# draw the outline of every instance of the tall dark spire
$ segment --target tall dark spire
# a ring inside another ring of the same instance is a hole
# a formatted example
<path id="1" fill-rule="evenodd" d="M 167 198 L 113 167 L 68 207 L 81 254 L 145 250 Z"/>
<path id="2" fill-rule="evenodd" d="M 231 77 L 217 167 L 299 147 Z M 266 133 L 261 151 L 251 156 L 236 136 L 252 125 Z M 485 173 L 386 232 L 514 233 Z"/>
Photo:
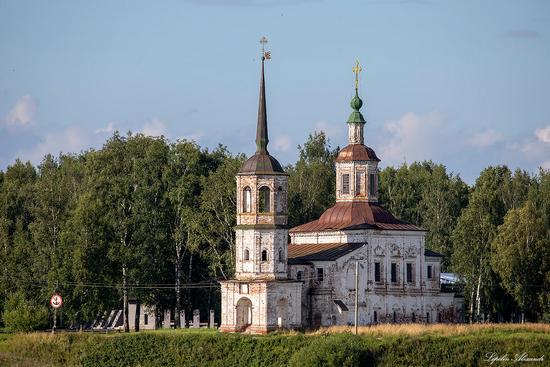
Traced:
<path id="1" fill-rule="evenodd" d="M 266 59 L 270 59 L 270 52 L 266 52 L 264 47 L 267 42 L 267 38 L 264 36 L 259 40 L 262 46 L 261 69 L 260 92 L 259 98 L 258 117 L 257 126 L 256 143 L 257 147 L 256 154 L 269 154 L 267 150 L 268 139 L 267 120 L 266 106 L 265 89 L 264 63 Z"/>
<path id="2" fill-rule="evenodd" d="M 268 141 L 267 117 L 266 108 L 265 85 L 264 68 L 265 54 L 262 54 L 261 69 L 260 91 L 259 98 L 258 116 L 257 125 L 256 143 L 257 147 L 256 153 L 263 154 L 268 154 L 267 147 Z"/>

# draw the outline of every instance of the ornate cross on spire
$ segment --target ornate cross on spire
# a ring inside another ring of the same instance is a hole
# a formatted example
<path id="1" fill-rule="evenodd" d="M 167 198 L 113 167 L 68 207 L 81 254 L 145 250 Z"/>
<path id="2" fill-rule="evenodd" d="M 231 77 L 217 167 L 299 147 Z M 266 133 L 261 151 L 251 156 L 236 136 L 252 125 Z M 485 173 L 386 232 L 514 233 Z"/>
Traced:
<path id="1" fill-rule="evenodd" d="M 268 42 L 267 38 L 264 35 L 259 41 L 262 46 L 262 61 L 266 59 L 270 59 L 271 57 L 271 55 L 269 51 L 267 53 L 265 50 L 265 46 Z"/>
<path id="2" fill-rule="evenodd" d="M 359 61 L 357 58 L 355 66 L 352 69 L 352 70 L 355 74 L 355 85 L 356 95 L 358 92 L 358 83 L 359 73 L 362 72 L 362 68 L 359 63 Z"/>

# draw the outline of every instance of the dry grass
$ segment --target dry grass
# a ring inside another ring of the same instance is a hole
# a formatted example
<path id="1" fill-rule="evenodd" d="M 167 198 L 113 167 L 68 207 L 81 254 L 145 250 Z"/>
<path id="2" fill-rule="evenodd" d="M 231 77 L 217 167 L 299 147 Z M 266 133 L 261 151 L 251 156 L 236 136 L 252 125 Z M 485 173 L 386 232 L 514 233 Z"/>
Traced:
<path id="1" fill-rule="evenodd" d="M 550 324 L 534 323 L 528 323 L 524 324 L 430 324 L 381 324 L 373 326 L 363 326 L 358 328 L 358 333 L 362 335 L 369 335 L 377 337 L 391 335 L 426 335 L 430 334 L 434 335 L 447 336 L 501 332 L 530 332 L 550 334 Z M 334 327 L 323 328 L 311 333 L 314 335 L 330 333 L 345 333 L 354 332 L 353 326 L 332 326 Z"/>

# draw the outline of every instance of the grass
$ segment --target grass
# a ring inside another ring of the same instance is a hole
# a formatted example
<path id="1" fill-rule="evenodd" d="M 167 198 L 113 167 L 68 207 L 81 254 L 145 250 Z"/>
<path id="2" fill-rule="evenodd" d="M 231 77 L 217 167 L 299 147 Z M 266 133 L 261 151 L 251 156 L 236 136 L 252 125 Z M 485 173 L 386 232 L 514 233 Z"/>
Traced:
<path id="1" fill-rule="evenodd" d="M 0 334 L 0 366 L 271 366 L 375 366 L 423 366 L 427 365 L 452 366 L 490 365 L 485 360 L 486 353 L 492 352 L 513 355 L 524 352 L 536 358 L 546 354 L 546 361 L 532 365 L 540 366 L 549 365 L 548 354 L 550 350 L 550 324 L 523 324 L 443 325 L 404 324 L 400 325 L 385 324 L 371 327 L 360 327 L 358 336 L 352 335 L 349 327 L 331 327 L 312 332 L 283 331 L 264 336 L 225 334 L 206 329 L 159 330 L 125 334 L 121 333 L 98 334 L 94 333 L 38 333 Z"/>
<path id="2" fill-rule="evenodd" d="M 378 336 L 401 335 L 415 336 L 426 335 L 451 336 L 476 334 L 511 333 L 524 333 L 522 332 L 550 334 L 550 324 L 532 323 L 524 324 L 427 324 L 381 324 L 373 326 L 358 327 L 358 334 L 368 336 Z M 333 326 L 335 327 L 322 328 L 312 333 L 315 335 L 329 333 L 352 333 L 355 328 L 348 326 Z"/>

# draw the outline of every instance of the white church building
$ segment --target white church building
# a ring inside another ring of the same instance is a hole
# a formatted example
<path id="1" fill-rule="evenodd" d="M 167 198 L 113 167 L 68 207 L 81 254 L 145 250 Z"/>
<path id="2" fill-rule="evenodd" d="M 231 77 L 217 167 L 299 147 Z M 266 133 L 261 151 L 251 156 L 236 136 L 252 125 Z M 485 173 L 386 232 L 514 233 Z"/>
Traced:
<path id="1" fill-rule="evenodd" d="M 288 177 L 279 163 L 267 150 L 268 140 L 263 56 L 262 64 L 255 154 L 245 162 L 237 175 L 236 279 L 221 282 L 222 305 L 220 330 L 228 332 L 264 333 L 281 328 L 305 328 L 335 325 L 353 325 L 357 304 L 358 324 L 418 322 L 458 322 L 462 320 L 463 299 L 450 292 L 442 292 L 440 282 L 440 263 L 442 255 L 425 248 L 426 231 L 418 226 L 398 220 L 390 213 L 378 205 L 378 164 L 380 160 L 372 149 L 364 145 L 364 131 L 365 121 L 360 111 L 362 102 L 358 95 L 356 66 L 356 93 L 351 102 L 352 112 L 348 120 L 348 145 L 340 151 L 336 160 L 336 204 L 324 212 L 319 219 L 290 229 L 287 225 L 287 205 Z"/>

